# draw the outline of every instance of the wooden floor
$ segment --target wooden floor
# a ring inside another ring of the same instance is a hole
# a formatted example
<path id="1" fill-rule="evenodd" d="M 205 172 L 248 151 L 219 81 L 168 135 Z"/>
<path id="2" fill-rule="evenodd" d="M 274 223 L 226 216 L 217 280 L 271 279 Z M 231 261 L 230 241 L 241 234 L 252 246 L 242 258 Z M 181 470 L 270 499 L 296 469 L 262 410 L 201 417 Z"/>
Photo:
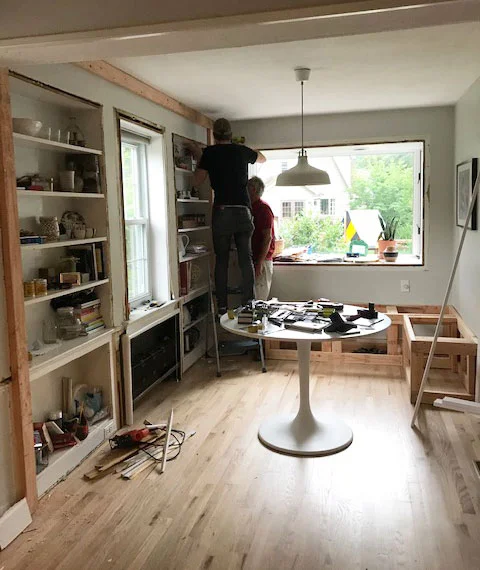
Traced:
<path id="1" fill-rule="evenodd" d="M 94 466 L 94 455 L 42 500 L 31 527 L 0 555 L 0 570 L 66 570 L 89 569 L 160 570 L 233 569 L 256 570 L 291 569 L 384 570 L 398 568 L 409 570 L 480 570 L 480 482 L 471 461 L 480 457 L 480 418 L 428 408 L 421 414 L 421 431 L 410 430 L 411 407 L 406 386 L 398 369 L 373 367 L 366 377 L 364 369 L 312 366 L 312 401 L 318 416 L 323 410 L 337 412 L 354 430 L 353 444 L 341 454 L 322 458 L 295 458 L 268 451 L 256 438 L 260 420 L 278 411 L 294 411 L 299 402 L 295 362 L 269 362 L 269 374 L 261 374 L 259 365 L 246 357 L 224 360 L 224 377 L 215 379 L 213 364 L 202 363 L 194 367 L 182 383 L 165 382 L 137 411 L 136 418 L 154 421 L 165 419 L 170 408 L 174 407 L 176 427 L 196 429 L 197 434 L 186 443 L 179 458 L 167 464 L 166 473 L 145 472 L 133 481 L 123 481 L 114 475 L 89 483 L 81 475 Z"/>

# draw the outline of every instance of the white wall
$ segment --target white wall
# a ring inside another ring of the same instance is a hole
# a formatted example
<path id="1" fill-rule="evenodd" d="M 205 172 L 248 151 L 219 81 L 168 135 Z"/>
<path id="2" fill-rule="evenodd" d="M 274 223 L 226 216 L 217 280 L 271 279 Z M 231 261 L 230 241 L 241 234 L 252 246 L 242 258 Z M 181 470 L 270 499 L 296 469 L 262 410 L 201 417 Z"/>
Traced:
<path id="1" fill-rule="evenodd" d="M 425 140 L 426 146 L 425 257 L 425 267 L 380 266 L 376 267 L 347 266 L 343 267 L 314 267 L 276 266 L 271 294 L 282 299 L 308 299 L 322 296 L 342 301 L 360 302 L 437 304 L 442 301 L 451 262 L 451 248 L 454 218 L 451 190 L 453 167 L 454 107 L 431 108 L 331 115 L 309 116 L 306 121 L 305 144 L 312 146 L 366 142 L 382 142 L 408 140 Z M 298 117 L 279 119 L 235 122 L 233 126 L 234 134 L 246 136 L 246 145 L 261 149 L 293 147 L 300 144 L 300 121 Z M 400 293 L 400 282 L 403 278 L 410 280 L 410 293 Z"/>
<path id="2" fill-rule="evenodd" d="M 479 303 L 480 261 L 479 251 L 480 247 L 480 230 L 474 231 L 469 230 L 467 232 L 452 293 L 452 302 L 463 316 L 467 318 L 468 325 L 473 329 L 477 336 L 480 336 L 480 307 Z M 479 126 L 480 108 L 480 78 L 458 102 L 455 108 L 455 164 L 474 158 L 480 158 L 480 130 Z M 452 252 L 452 258 L 456 252 L 462 229 L 455 226 L 455 216 L 452 222 L 453 233 Z M 455 175 L 453 172 L 450 181 L 450 207 L 455 215 Z"/>
<path id="3" fill-rule="evenodd" d="M 114 303 L 113 318 L 115 326 L 123 322 L 123 303 L 125 292 L 123 262 L 123 252 L 119 214 L 121 209 L 119 179 L 119 157 L 116 122 L 114 108 L 122 110 L 165 127 L 165 136 L 167 167 L 167 190 L 169 195 L 168 212 L 168 221 L 170 225 L 169 235 L 175 236 L 175 211 L 172 136 L 172 132 L 206 143 L 206 130 L 173 113 L 85 71 L 68 64 L 58 65 L 32 66 L 15 68 L 16 71 L 68 92 L 75 94 L 103 105 L 103 123 L 105 143 L 105 153 L 111 257 L 111 279 Z M 170 265 L 173 269 L 171 279 L 175 288 L 178 280 L 177 273 L 176 246 L 175 237 L 170 245 Z"/>

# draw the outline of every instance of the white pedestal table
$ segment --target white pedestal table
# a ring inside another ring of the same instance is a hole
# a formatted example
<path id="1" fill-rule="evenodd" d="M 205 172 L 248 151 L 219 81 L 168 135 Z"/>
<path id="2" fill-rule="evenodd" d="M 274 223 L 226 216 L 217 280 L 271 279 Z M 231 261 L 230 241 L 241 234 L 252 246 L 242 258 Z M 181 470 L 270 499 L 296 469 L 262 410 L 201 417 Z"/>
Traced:
<path id="1" fill-rule="evenodd" d="M 310 378 L 309 372 L 311 343 L 361 337 L 371 335 L 387 329 L 392 322 L 384 313 L 378 313 L 377 319 L 372 319 L 370 327 L 358 327 L 355 334 L 341 333 L 308 333 L 292 329 L 285 329 L 269 323 L 265 331 L 254 333 L 248 332 L 247 326 L 238 325 L 237 318 L 229 319 L 227 314 L 221 317 L 220 324 L 226 330 L 232 333 L 250 338 L 295 342 L 297 347 L 300 397 L 299 409 L 296 414 L 274 416 L 263 421 L 259 428 L 258 437 L 263 444 L 272 449 L 289 455 L 308 456 L 320 456 L 333 454 L 344 450 L 352 443 L 353 435 L 351 428 L 341 419 L 333 415 L 317 417 L 311 411 L 309 382 Z M 357 314 L 358 307 L 346 305 L 341 313 L 343 318 L 348 315 Z"/>

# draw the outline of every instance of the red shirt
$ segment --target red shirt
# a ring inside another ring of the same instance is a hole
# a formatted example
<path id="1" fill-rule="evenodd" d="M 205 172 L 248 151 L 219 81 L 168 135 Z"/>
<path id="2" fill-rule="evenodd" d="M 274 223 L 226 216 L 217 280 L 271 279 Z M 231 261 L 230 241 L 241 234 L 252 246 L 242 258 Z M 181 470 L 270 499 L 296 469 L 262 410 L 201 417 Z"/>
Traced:
<path id="1" fill-rule="evenodd" d="M 263 232 L 266 230 L 271 229 L 272 238 L 268 252 L 265 259 L 272 260 L 275 247 L 274 220 L 273 213 L 269 205 L 260 199 L 252 203 L 252 211 L 254 224 L 255 228 L 252 237 L 252 250 L 254 263 L 257 260 L 262 247 L 263 237 Z"/>

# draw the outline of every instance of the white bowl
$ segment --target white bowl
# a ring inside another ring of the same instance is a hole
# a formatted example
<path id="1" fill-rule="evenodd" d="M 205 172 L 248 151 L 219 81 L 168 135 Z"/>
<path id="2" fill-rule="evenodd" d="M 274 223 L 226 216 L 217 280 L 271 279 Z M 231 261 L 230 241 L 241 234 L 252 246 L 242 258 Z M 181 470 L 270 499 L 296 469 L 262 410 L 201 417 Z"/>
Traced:
<path id="1" fill-rule="evenodd" d="M 23 134 L 35 137 L 39 132 L 42 126 L 42 122 L 28 118 L 13 118 L 13 131 L 20 134 Z"/>

